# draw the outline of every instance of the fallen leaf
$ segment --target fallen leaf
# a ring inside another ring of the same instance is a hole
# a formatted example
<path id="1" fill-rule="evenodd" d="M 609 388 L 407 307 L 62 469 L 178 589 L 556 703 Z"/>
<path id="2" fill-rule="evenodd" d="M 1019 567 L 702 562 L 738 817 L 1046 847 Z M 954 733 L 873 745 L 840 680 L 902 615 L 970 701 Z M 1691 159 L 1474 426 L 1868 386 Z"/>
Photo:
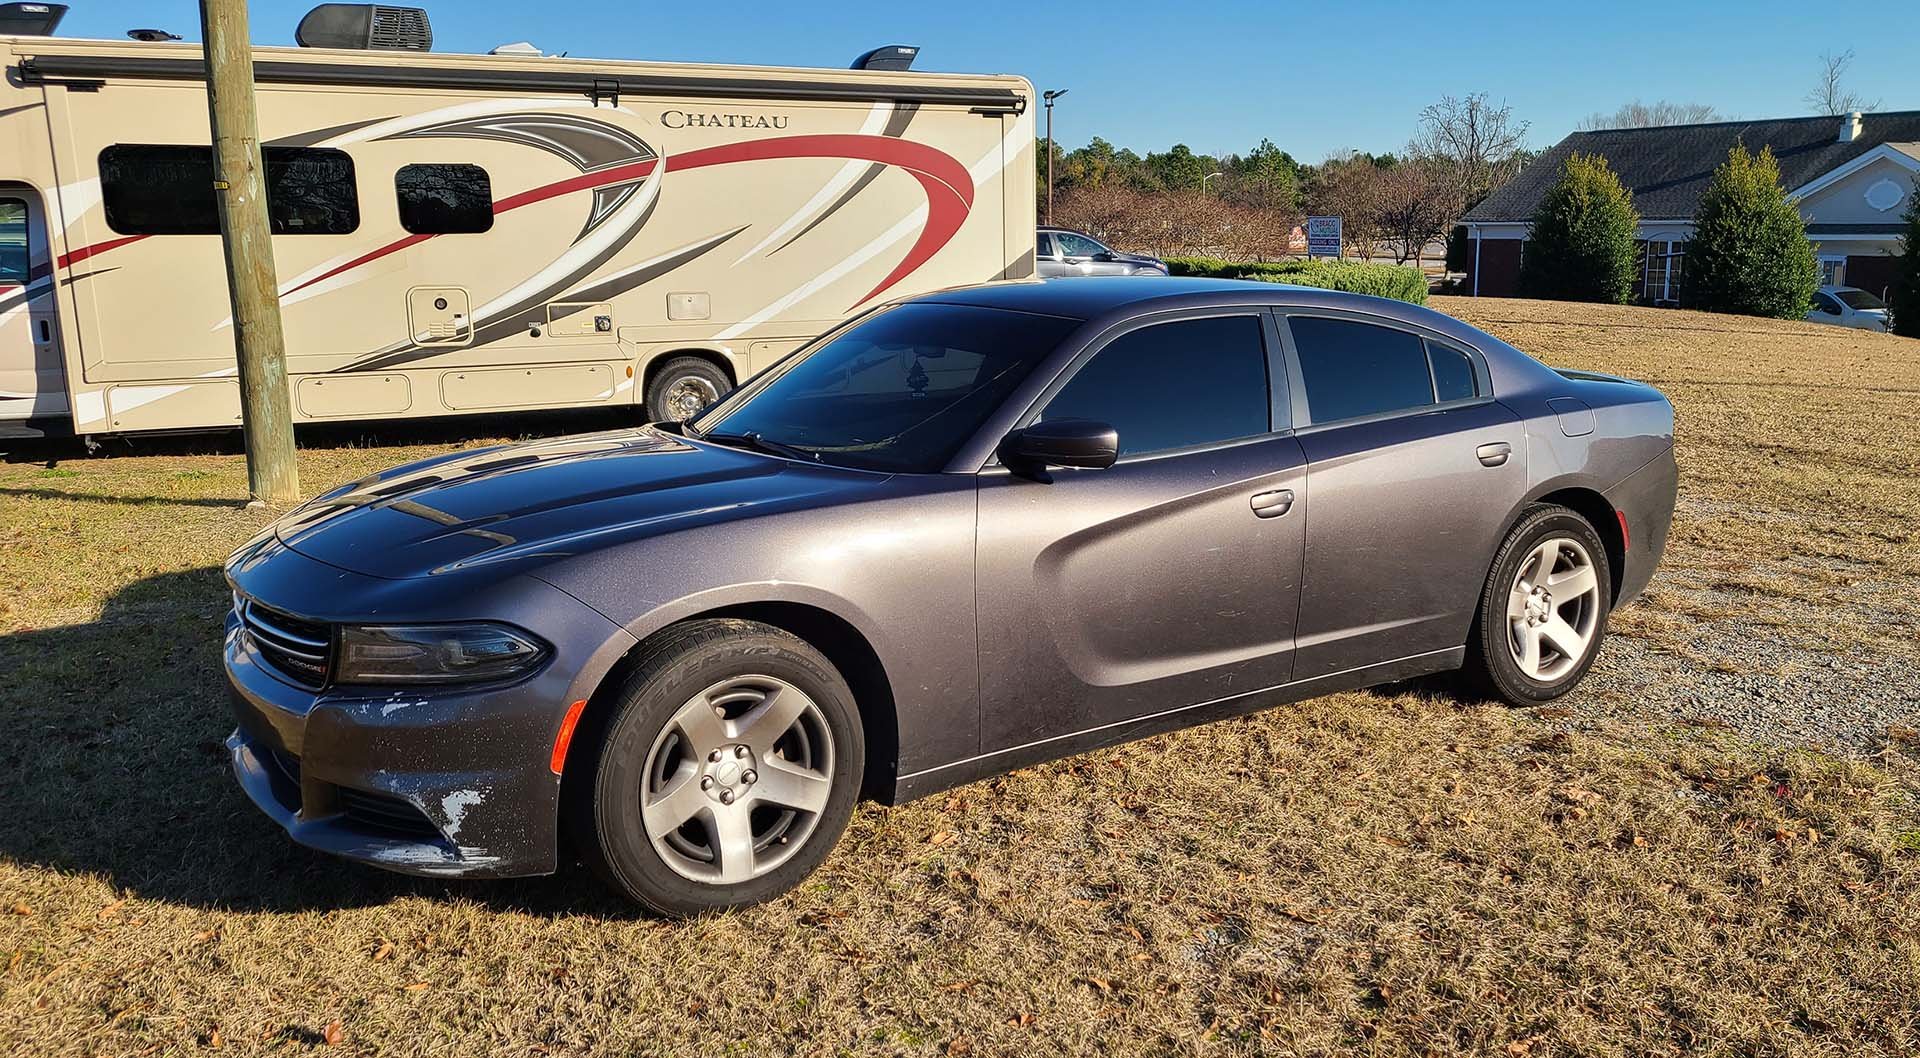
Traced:
<path id="1" fill-rule="evenodd" d="M 217 1025 L 211 1031 L 207 1040 L 207 1046 L 211 1049 L 221 1049 L 224 1045 L 224 1039 Z"/>
<path id="2" fill-rule="evenodd" d="M 107 919 L 115 916 L 123 905 L 127 903 L 128 898 L 123 897 L 104 907 L 98 913 L 99 919 Z"/>
<path id="3" fill-rule="evenodd" d="M 389 940 L 383 940 L 380 946 L 373 954 L 374 961 L 381 961 L 390 957 L 394 951 L 394 944 Z"/>
<path id="4" fill-rule="evenodd" d="M 33 913 L 32 908 L 24 902 L 17 902 L 12 905 L 11 910 L 13 914 L 21 916 L 28 916 Z"/>
<path id="5" fill-rule="evenodd" d="M 949 1043 L 946 1049 L 946 1054 L 953 1058 L 959 1058 L 972 1052 L 973 1048 L 970 1038 L 963 1036 L 958 1036 Z"/>
<path id="6" fill-rule="evenodd" d="M 418 982 L 409 983 L 403 986 L 404 990 L 412 992 L 422 991 L 427 989 L 431 986 L 428 982 L 422 981 Z"/>
<path id="7" fill-rule="evenodd" d="M 946 844 L 954 840 L 957 836 L 954 831 L 948 830 L 943 830 L 935 833 L 929 837 L 928 844 L 933 847 L 938 847 Z"/>
<path id="8" fill-rule="evenodd" d="M 197 943 L 204 943 L 216 939 L 219 933 L 215 930 L 203 930 L 195 935 L 194 940 Z"/>
<path id="9" fill-rule="evenodd" d="M 1152 962 L 1153 956 L 1145 952 L 1137 953 L 1132 956 L 1133 960 L 1141 962 Z"/>
<path id="10" fill-rule="evenodd" d="M 344 1040 L 344 1029 L 341 1020 L 335 1019 L 326 1025 L 322 1033 L 323 1038 L 328 1046 L 337 1046 Z"/>
<path id="11" fill-rule="evenodd" d="M 1088 983 L 1095 987 L 1102 992 L 1109 992 L 1113 991 L 1113 986 L 1111 982 L 1106 979 L 1095 977 L 1082 978 Z"/>

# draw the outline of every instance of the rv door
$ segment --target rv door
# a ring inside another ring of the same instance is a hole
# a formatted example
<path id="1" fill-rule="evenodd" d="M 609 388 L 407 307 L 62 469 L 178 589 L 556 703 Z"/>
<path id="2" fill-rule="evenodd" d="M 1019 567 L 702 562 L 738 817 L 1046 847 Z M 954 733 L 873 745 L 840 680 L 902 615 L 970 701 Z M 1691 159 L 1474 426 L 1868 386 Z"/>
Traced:
<path id="1" fill-rule="evenodd" d="M 45 433 L 57 426 L 66 427 L 68 404 L 54 309 L 52 273 L 45 224 L 37 194 L 23 186 L 0 183 L 0 437 Z"/>

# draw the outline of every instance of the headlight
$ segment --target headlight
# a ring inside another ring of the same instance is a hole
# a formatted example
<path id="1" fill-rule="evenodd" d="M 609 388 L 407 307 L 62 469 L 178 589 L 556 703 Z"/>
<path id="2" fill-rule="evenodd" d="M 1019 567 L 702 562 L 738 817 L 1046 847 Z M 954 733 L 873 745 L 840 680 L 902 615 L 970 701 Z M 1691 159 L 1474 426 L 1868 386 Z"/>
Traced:
<path id="1" fill-rule="evenodd" d="M 501 680 L 521 675 L 538 666 L 549 654 L 548 648 L 528 633 L 495 623 L 433 625 L 342 626 L 339 631 L 339 648 L 334 679 L 342 683 L 456 683 Z"/>

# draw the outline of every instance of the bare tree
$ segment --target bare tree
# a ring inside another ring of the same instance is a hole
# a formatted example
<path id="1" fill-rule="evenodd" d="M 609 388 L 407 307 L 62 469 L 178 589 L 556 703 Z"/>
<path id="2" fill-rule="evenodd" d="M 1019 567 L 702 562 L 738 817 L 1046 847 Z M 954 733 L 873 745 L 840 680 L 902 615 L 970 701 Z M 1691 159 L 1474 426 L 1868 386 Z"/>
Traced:
<path id="1" fill-rule="evenodd" d="M 1408 150 L 1418 156 L 1435 159 L 1447 168 L 1462 208 L 1469 208 L 1518 171 L 1525 158 L 1524 149 L 1529 123 L 1515 118 L 1509 105 L 1492 106 L 1483 92 L 1460 98 L 1448 96 L 1420 111 L 1420 129 Z"/>
<path id="2" fill-rule="evenodd" d="M 1575 124 L 1578 131 L 1655 127 L 1713 122 L 1728 120 L 1711 105 L 1700 103 L 1682 103 L 1663 100 L 1648 105 L 1637 99 L 1623 105 L 1611 114 L 1596 112 Z"/>
<path id="3" fill-rule="evenodd" d="M 1384 237 L 1379 225 L 1385 169 L 1366 157 L 1351 154 L 1330 158 L 1319 167 L 1310 207 L 1315 214 L 1342 217 L 1342 236 L 1353 256 L 1370 260 L 1379 250 Z"/>
<path id="4" fill-rule="evenodd" d="M 1445 232 L 1460 209 L 1457 193 L 1443 166 L 1431 158 L 1410 159 L 1380 171 L 1375 180 L 1374 224 L 1398 264 L 1405 264 L 1411 259 L 1417 268 L 1423 264 L 1425 247 Z"/>
<path id="5" fill-rule="evenodd" d="M 1838 54 L 1826 53 L 1821 54 L 1821 71 L 1814 88 L 1803 98 L 1807 105 L 1820 115 L 1837 115 L 1875 110 L 1881 105 L 1879 100 L 1868 100 L 1843 86 L 1843 77 L 1855 58 L 1853 49 Z"/>

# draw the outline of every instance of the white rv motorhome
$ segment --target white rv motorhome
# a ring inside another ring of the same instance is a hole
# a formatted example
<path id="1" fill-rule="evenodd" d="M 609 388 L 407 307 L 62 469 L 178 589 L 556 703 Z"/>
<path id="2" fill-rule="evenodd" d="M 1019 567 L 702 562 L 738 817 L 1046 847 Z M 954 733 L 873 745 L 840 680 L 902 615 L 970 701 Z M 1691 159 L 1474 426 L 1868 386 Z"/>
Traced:
<path id="1" fill-rule="evenodd" d="M 482 56 L 349 48 L 256 48 L 255 78 L 294 413 L 298 421 L 415 417 L 524 409 L 642 404 L 651 418 L 682 418 L 847 315 L 901 295 L 965 283 L 1030 277 L 1034 270 L 1034 135 L 1030 84 L 1019 77 L 645 63 L 502 54 Z M 236 426 L 240 405 L 212 178 L 202 56 L 196 45 L 0 35 L 0 434 L 107 433 Z"/>

